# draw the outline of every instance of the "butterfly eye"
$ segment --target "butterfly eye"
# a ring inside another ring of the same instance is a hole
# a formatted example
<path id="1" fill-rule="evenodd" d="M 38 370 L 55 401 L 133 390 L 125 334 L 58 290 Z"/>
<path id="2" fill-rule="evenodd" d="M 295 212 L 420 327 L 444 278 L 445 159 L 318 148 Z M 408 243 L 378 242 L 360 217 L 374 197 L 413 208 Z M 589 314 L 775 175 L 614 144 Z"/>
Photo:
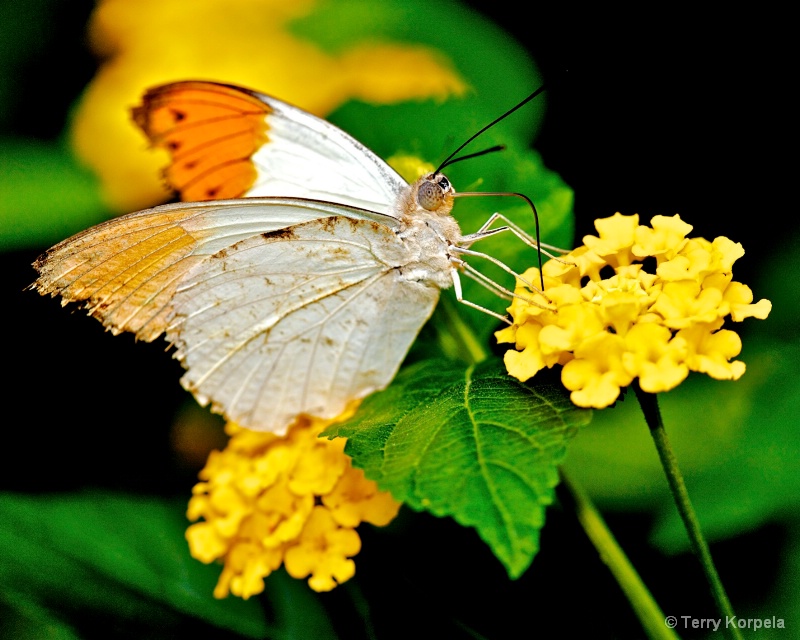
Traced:
<path id="1" fill-rule="evenodd" d="M 432 174 L 420 183 L 417 193 L 417 200 L 420 206 L 429 211 L 436 211 L 441 207 L 445 199 L 445 195 L 451 188 L 449 181 L 445 176 Z"/>

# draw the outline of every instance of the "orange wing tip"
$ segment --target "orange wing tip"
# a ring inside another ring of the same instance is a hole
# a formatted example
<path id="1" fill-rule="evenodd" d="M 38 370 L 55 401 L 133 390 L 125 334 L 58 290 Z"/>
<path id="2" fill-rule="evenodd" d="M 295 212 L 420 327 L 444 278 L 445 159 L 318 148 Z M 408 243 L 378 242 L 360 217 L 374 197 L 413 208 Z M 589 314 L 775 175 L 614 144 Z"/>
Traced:
<path id="1" fill-rule="evenodd" d="M 141 105 L 133 109 L 133 120 L 144 132 L 154 146 L 166 149 L 171 154 L 172 164 L 164 171 L 168 186 L 180 193 L 182 201 L 191 201 L 241 197 L 255 184 L 258 172 L 251 158 L 269 139 L 267 117 L 273 110 L 255 92 L 231 86 L 201 81 L 186 81 L 155 87 L 145 94 Z"/>

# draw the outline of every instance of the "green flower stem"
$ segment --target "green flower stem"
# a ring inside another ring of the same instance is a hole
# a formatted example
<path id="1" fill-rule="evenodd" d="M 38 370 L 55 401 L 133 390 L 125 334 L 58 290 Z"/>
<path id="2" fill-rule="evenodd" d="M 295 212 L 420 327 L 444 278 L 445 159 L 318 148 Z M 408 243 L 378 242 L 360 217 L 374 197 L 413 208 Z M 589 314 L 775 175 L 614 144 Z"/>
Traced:
<path id="1" fill-rule="evenodd" d="M 713 562 L 708 545 L 702 533 L 696 514 L 692 505 L 672 447 L 665 431 L 656 395 L 642 391 L 638 384 L 634 382 L 633 386 L 652 436 L 675 502 L 688 534 L 693 549 L 700 561 L 719 611 L 723 616 L 736 618 L 734 612 Z M 743 636 L 735 624 L 729 627 L 731 638 L 742 640 Z"/>
<path id="2" fill-rule="evenodd" d="M 649 638 L 656 640 L 678 640 L 677 634 L 665 624 L 665 616 L 611 532 L 597 509 L 581 486 L 561 467 L 561 478 L 563 486 L 567 489 L 576 515 L 590 540 L 622 589 Z"/>
<path id="3" fill-rule="evenodd" d="M 664 615 L 586 493 L 561 468 L 562 479 L 570 494 L 576 515 L 586 533 L 624 592 L 649 637 L 656 640 L 677 640 L 678 636 L 665 623 Z M 444 295 L 437 308 L 437 313 L 441 314 L 445 330 L 439 330 L 439 342 L 445 352 L 452 357 L 458 357 L 472 364 L 483 361 L 489 354 L 455 307 L 458 303 Z"/>
<path id="4" fill-rule="evenodd" d="M 439 331 L 439 342 L 446 354 L 450 357 L 463 360 L 471 364 L 475 364 L 484 360 L 488 357 L 489 353 L 484 346 L 476 337 L 473 331 L 464 320 L 460 310 L 455 308 L 459 303 L 451 297 L 443 295 L 437 307 L 437 311 L 443 318 L 446 331 Z"/>

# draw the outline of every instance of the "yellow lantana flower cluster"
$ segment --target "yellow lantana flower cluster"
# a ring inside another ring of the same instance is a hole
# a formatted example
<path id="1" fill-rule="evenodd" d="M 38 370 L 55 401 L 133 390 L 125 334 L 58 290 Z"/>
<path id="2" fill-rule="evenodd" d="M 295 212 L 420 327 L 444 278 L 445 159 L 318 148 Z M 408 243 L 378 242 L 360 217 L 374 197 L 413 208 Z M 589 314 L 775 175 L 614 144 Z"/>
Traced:
<path id="1" fill-rule="evenodd" d="M 188 527 L 186 534 L 192 556 L 206 563 L 219 560 L 225 564 L 213 595 L 220 599 L 231 593 L 245 599 L 264 590 L 264 578 L 283 564 L 292 578 L 308 578 L 308 585 L 316 591 L 328 591 L 355 575 L 355 565 L 352 559 L 360 550 L 361 542 L 355 528 L 363 521 L 376 525 L 387 525 L 396 515 L 401 505 L 353 466 L 344 451 L 345 439 L 330 440 L 317 437 L 331 421 L 300 417 L 284 436 L 246 430 L 231 423 L 225 428 L 231 438 L 225 450 L 212 452 L 189 501 L 187 516 L 191 521 L 204 520 Z"/>
<path id="2" fill-rule="evenodd" d="M 509 373 L 523 382 L 545 367 L 563 364 L 562 382 L 571 392 L 571 399 L 577 406 L 603 408 L 614 403 L 622 389 L 637 378 L 643 391 L 654 393 L 672 389 L 686 378 L 690 370 L 706 373 L 715 379 L 737 379 L 745 372 L 745 363 L 731 360 L 741 352 L 741 340 L 735 332 L 721 328 L 727 316 L 738 322 L 747 317 L 766 318 L 772 307 L 767 299 L 754 304 L 751 288 L 732 280 L 732 264 L 745 253 L 741 245 L 721 236 L 710 242 L 702 238 L 686 238 L 692 227 L 678 217 L 654 216 L 650 227 L 639 225 L 638 215 L 626 216 L 619 214 L 594 222 L 599 236 L 584 236 L 584 245 L 559 259 L 549 260 L 543 267 L 544 295 L 519 282 L 509 311 L 514 324 L 496 333 L 499 343 L 513 343 L 517 349 L 505 352 L 505 363 Z M 529 283 L 540 283 L 539 269 L 533 268 L 522 275 Z"/>

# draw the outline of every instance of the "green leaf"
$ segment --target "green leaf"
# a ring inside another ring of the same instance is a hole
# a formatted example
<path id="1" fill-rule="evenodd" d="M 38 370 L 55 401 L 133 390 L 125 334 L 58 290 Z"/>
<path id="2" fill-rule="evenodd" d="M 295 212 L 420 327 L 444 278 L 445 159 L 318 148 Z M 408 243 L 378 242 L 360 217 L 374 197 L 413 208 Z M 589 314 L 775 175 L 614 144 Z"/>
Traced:
<path id="1" fill-rule="evenodd" d="M 784 233 L 782 232 L 769 247 L 769 261 L 761 267 L 759 276 L 753 288 L 756 299 L 764 297 L 773 302 L 773 307 L 767 320 L 750 327 L 753 334 L 767 333 L 772 336 L 780 337 L 782 341 L 792 344 L 800 343 L 800 323 L 796 322 L 800 311 L 800 263 L 797 259 L 797 251 L 800 246 L 800 232 Z"/>
<path id="2" fill-rule="evenodd" d="M 414 509 L 429 511 L 438 516 L 451 516 L 462 525 L 474 527 L 504 565 L 512 579 L 521 576 L 536 554 L 546 506 L 552 502 L 558 478 L 557 467 L 566 455 L 566 444 L 588 420 L 591 412 L 575 408 L 560 387 L 524 385 L 508 375 L 497 358 L 471 367 L 450 360 L 424 360 L 403 370 L 388 389 L 365 400 L 354 419 L 332 427 L 323 435 L 348 437 L 346 452 L 380 487 Z"/>
<path id="3" fill-rule="evenodd" d="M 80 640 L 80 635 L 69 625 L 60 619 L 51 611 L 35 602 L 19 597 L 19 595 L 7 590 L 0 594 L 0 610 L 0 637 L 13 638 L 17 640 Z"/>
<path id="4" fill-rule="evenodd" d="M 385 42 L 424 47 L 446 57 L 469 86 L 465 98 L 441 103 L 433 100 L 408 102 L 398 106 L 408 117 L 398 117 L 399 130 L 387 125 L 381 120 L 360 121 L 360 129 L 369 122 L 381 124 L 372 127 L 385 144 L 384 129 L 400 143 L 383 148 L 390 154 L 400 149 L 414 152 L 417 141 L 437 141 L 431 149 L 436 155 L 430 160 L 441 160 L 469 136 L 534 91 L 542 83 L 540 74 L 527 52 L 498 26 L 456 0 L 385 0 L 379 3 L 368 0 L 322 3 L 306 16 L 293 22 L 290 28 L 293 34 L 306 38 L 330 52 L 340 52 L 363 43 Z M 506 120 L 496 128 L 508 132 L 508 137 L 524 139 L 526 143 L 536 134 L 544 113 L 546 95 L 525 106 L 525 112 Z M 426 73 L 421 67 L 419 75 Z"/>
<path id="5" fill-rule="evenodd" d="M 800 591 L 797 587 L 797 577 L 800 573 L 800 523 L 795 519 L 788 529 L 787 534 L 787 547 L 783 555 L 777 583 L 773 592 L 774 596 L 770 601 L 773 608 L 771 612 L 762 604 L 748 616 L 753 618 L 760 617 L 767 617 L 770 612 L 785 620 L 785 629 L 775 628 L 768 631 L 764 630 L 757 636 L 762 640 L 783 640 L 786 636 L 786 629 L 800 629 Z"/>
<path id="6" fill-rule="evenodd" d="M 192 616 L 251 637 L 263 637 L 268 628 L 257 602 L 237 599 L 215 600 L 211 593 L 220 571 L 218 566 L 206 566 L 190 557 L 184 535 L 186 524 L 182 505 L 161 500 L 96 493 L 47 496 L 0 495 L 0 583 L 2 590 L 18 594 L 12 599 L 18 603 L 33 602 L 68 611 L 94 611 L 97 615 L 119 617 L 140 625 L 144 619 L 154 628 L 168 628 L 184 616 Z"/>
<path id="7" fill-rule="evenodd" d="M 45 246 L 58 241 L 82 229 L 102 221 L 107 217 L 107 211 L 101 201 L 95 178 L 84 168 L 79 165 L 72 155 L 63 145 L 18 139 L 0 139 L 0 166 L 4 167 L 0 175 L 0 251 L 35 246 Z"/>

